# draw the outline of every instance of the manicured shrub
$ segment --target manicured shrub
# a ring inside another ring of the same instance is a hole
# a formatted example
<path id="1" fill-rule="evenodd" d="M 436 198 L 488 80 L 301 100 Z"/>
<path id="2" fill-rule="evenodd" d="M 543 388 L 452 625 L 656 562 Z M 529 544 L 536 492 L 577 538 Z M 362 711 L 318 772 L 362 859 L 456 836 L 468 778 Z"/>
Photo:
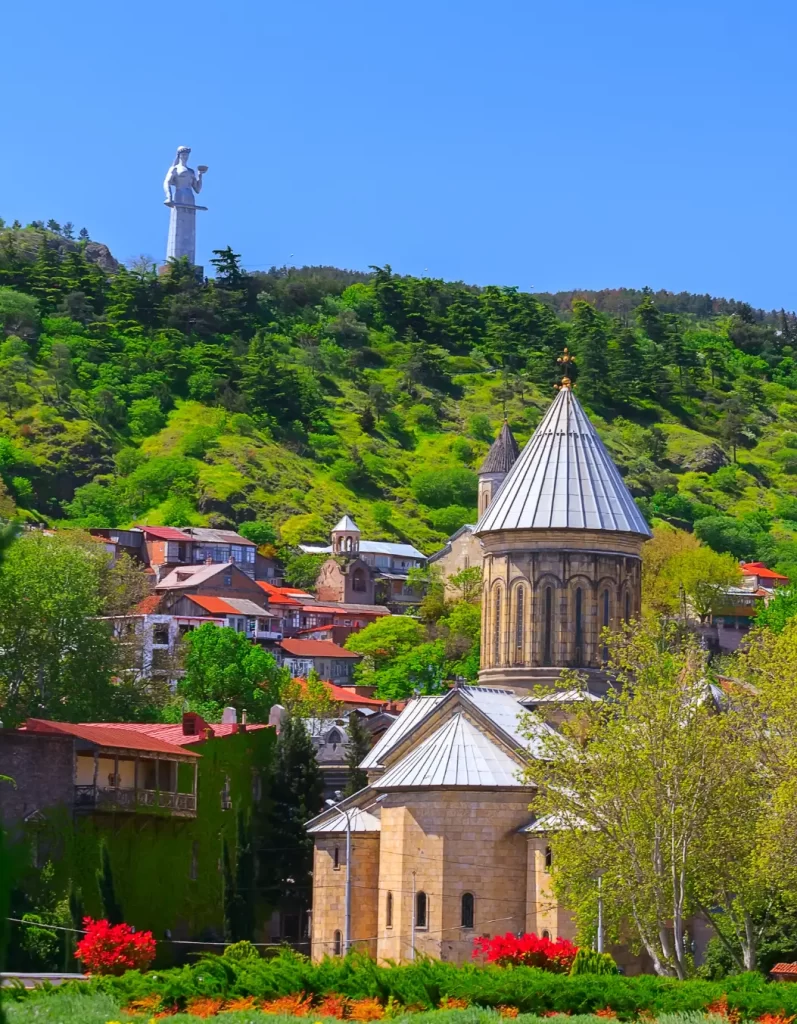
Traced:
<path id="1" fill-rule="evenodd" d="M 528 966 L 558 973 L 568 973 L 578 952 L 578 947 L 565 939 L 554 940 L 528 933 L 518 936 L 511 933 L 490 938 L 480 937 L 474 940 L 474 958 L 482 957 L 489 963 L 493 963 L 503 966 Z"/>
<path id="2" fill-rule="evenodd" d="M 582 947 L 577 952 L 570 969 L 570 975 L 594 974 L 599 975 L 614 975 L 618 973 L 617 965 L 611 955 Z"/>
<path id="3" fill-rule="evenodd" d="M 119 976 L 130 970 L 146 971 L 155 956 L 156 944 L 150 931 L 136 932 L 127 924 L 110 925 L 106 919 L 96 920 L 86 917 L 83 922 L 86 931 L 83 939 L 77 944 L 75 956 L 81 960 L 85 971 L 90 974 L 98 974 Z"/>

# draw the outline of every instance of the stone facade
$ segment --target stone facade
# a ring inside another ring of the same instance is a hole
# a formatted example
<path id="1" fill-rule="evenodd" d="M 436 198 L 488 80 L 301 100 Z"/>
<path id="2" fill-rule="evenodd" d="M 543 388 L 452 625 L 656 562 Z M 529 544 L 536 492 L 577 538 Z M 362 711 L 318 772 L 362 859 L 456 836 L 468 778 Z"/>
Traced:
<path id="1" fill-rule="evenodd" d="M 323 893 L 323 899 L 314 898 L 312 920 L 312 956 L 317 959 L 342 953 L 345 928 L 346 834 L 338 833 L 318 839 L 315 843 L 313 877 L 314 894 Z M 378 953 L 377 934 L 379 872 L 379 833 L 359 833 L 352 836 L 351 898 L 352 918 L 351 942 L 354 947 L 376 957 Z"/>
<path id="2" fill-rule="evenodd" d="M 483 550 L 480 540 L 473 534 L 473 526 L 467 525 L 461 528 L 450 538 L 445 547 L 430 557 L 429 564 L 434 566 L 442 573 L 446 587 L 446 596 L 451 599 L 455 599 L 460 596 L 459 591 L 448 582 L 449 578 L 466 569 L 481 567 L 483 560 Z"/>
<path id="3" fill-rule="evenodd" d="M 604 626 L 616 630 L 623 622 L 638 618 L 641 611 L 641 549 L 643 538 L 627 533 L 608 537 L 600 531 L 580 530 L 525 531 L 490 532 L 481 536 L 484 551 L 483 572 L 481 682 L 527 690 L 567 666 L 599 673 L 606 657 L 599 637 Z"/>
<path id="4" fill-rule="evenodd" d="M 373 570 L 364 560 L 356 556 L 338 556 L 328 558 L 321 566 L 316 584 L 316 594 L 320 601 L 340 603 L 373 604 L 375 599 L 375 587 Z"/>

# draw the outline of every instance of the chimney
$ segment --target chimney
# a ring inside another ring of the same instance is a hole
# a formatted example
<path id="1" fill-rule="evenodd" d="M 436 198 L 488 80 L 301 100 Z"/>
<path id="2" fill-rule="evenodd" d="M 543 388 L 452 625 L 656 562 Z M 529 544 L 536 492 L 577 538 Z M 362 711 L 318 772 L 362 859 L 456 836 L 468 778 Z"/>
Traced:
<path id="1" fill-rule="evenodd" d="M 244 708 L 241 715 L 240 732 L 246 732 L 247 726 L 247 712 Z"/>
<path id="2" fill-rule="evenodd" d="M 268 725 L 275 728 L 277 735 L 280 734 L 282 725 L 287 717 L 287 710 L 282 706 L 278 704 L 274 704 L 271 709 L 269 715 Z"/>
<path id="3" fill-rule="evenodd" d="M 233 707 L 225 707 L 223 711 L 221 723 L 226 725 L 233 724 L 237 724 L 237 710 Z"/>

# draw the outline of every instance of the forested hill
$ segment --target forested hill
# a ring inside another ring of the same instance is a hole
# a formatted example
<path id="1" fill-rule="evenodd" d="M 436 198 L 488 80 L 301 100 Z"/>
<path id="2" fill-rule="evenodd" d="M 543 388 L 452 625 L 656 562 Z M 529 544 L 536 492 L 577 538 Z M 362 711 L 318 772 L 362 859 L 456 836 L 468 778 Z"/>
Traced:
<path id="1" fill-rule="evenodd" d="M 88 526 L 132 523 L 229 525 L 255 519 L 271 521 L 287 544 L 321 540 L 342 512 L 352 513 L 367 536 L 409 540 L 428 553 L 475 513 L 476 471 L 505 411 L 519 441 L 525 441 L 553 396 L 558 357 L 566 344 L 577 354 L 577 390 L 644 510 L 689 524 L 717 549 L 797 570 L 797 369 L 793 351 L 797 330 L 793 316 L 765 316 L 743 304 L 648 292 L 594 293 L 601 311 L 578 297 L 534 296 L 516 290 L 395 276 L 387 266 L 365 274 L 324 267 L 246 274 L 230 249 L 216 252 L 213 281 L 199 281 L 189 266 L 177 263 L 160 276 L 149 267 L 104 267 L 86 241 L 73 242 L 51 221 L 51 231 L 38 226 L 0 230 L 0 513 Z"/>

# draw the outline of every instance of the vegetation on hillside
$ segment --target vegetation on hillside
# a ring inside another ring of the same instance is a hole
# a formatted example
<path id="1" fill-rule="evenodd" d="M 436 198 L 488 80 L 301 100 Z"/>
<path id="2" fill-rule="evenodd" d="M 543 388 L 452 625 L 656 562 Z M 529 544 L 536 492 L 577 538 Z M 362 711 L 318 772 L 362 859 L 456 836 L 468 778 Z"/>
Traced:
<path id="1" fill-rule="evenodd" d="M 162 275 L 146 264 L 106 272 L 82 243 L 64 239 L 55 224 L 0 231 L 0 512 L 87 526 L 133 523 L 234 525 L 251 519 L 273 524 L 283 544 L 322 540 L 341 512 L 352 513 L 367 536 L 411 541 L 428 553 L 475 512 L 476 469 L 505 412 L 521 442 L 529 436 L 552 396 L 562 347 L 575 351 L 578 392 L 646 514 L 686 527 L 717 551 L 797 569 L 797 372 L 794 316 L 759 312 L 743 303 L 664 293 L 595 293 L 597 308 L 576 295 L 536 297 L 509 287 L 484 287 L 394 275 L 388 266 L 363 274 L 327 268 L 278 269 L 247 275 L 230 248 L 215 252 L 215 279 L 201 281 L 187 264 L 175 262 Z"/>

